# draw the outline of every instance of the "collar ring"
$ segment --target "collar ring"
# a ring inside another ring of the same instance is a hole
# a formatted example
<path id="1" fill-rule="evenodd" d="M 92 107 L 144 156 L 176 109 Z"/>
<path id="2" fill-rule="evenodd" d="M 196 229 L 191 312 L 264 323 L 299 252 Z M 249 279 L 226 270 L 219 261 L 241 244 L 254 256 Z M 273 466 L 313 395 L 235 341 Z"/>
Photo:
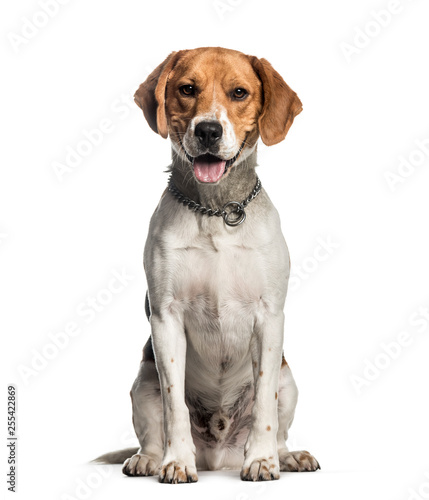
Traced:
<path id="1" fill-rule="evenodd" d="M 240 203 L 235 201 L 230 201 L 223 206 L 222 211 L 222 216 L 226 225 L 234 227 L 239 225 L 243 223 L 246 218 L 246 214 L 244 210 L 244 206 Z M 226 209 L 229 207 L 234 207 L 233 209 L 228 211 Z"/>

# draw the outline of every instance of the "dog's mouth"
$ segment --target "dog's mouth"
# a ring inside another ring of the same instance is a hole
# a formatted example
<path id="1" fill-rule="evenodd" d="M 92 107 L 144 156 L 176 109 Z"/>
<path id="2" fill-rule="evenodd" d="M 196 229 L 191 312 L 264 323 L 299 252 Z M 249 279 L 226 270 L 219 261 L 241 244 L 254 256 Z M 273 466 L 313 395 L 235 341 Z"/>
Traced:
<path id="1" fill-rule="evenodd" d="M 190 156 L 184 148 L 183 149 L 188 160 L 192 163 L 196 179 L 201 182 L 208 183 L 215 183 L 221 179 L 227 172 L 229 168 L 238 159 L 245 144 L 245 140 L 244 139 L 237 153 L 232 158 L 225 160 L 208 153 L 195 157 Z"/>

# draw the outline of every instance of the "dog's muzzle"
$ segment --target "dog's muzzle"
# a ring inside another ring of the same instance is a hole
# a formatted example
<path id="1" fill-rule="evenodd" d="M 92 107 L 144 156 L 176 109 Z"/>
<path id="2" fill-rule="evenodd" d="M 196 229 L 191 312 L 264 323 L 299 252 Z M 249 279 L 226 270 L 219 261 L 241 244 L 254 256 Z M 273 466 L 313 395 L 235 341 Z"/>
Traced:
<path id="1" fill-rule="evenodd" d="M 218 157 L 211 153 L 207 153 L 193 157 L 192 157 L 181 144 L 186 157 L 193 166 L 195 176 L 198 181 L 205 183 L 214 183 L 220 180 L 226 173 L 229 167 L 238 159 L 243 149 L 247 139 L 244 139 L 236 154 L 231 158 L 225 160 Z"/>

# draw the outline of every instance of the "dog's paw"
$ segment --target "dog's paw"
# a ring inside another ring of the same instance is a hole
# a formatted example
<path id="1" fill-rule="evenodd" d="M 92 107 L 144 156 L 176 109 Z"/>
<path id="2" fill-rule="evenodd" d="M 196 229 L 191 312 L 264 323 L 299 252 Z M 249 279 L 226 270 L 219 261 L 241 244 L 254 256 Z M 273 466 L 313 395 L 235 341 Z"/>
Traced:
<path id="1" fill-rule="evenodd" d="M 176 461 L 171 461 L 167 463 L 162 465 L 159 474 L 159 482 L 164 483 L 176 484 L 181 483 L 190 483 L 198 481 L 197 471 L 195 466 L 187 465 L 182 461 L 178 460 Z"/>
<path id="2" fill-rule="evenodd" d="M 125 475 L 132 476 L 148 476 L 157 475 L 159 468 L 159 462 L 155 459 L 147 455 L 141 454 L 136 454 L 129 458 L 125 461 L 123 465 L 122 471 Z"/>
<path id="3" fill-rule="evenodd" d="M 300 451 L 288 452 L 284 450 L 279 450 L 279 454 L 280 470 L 283 471 L 298 472 L 311 471 L 315 471 L 321 467 L 318 462 L 308 451 Z"/>
<path id="4" fill-rule="evenodd" d="M 279 479 L 280 477 L 278 464 L 274 461 L 273 457 L 270 457 L 266 459 L 264 458 L 255 460 L 251 462 L 250 466 L 243 466 L 240 476 L 243 481 L 265 481 Z"/>

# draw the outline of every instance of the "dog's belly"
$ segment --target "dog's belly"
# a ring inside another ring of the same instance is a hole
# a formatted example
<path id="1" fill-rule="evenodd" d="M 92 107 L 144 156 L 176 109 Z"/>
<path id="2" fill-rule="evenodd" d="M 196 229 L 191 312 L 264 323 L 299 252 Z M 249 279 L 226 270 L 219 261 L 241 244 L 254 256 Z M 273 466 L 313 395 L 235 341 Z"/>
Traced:
<path id="1" fill-rule="evenodd" d="M 198 296 L 190 300 L 188 307 L 184 312 L 184 324 L 188 344 L 193 352 L 192 364 L 201 363 L 201 368 L 215 374 L 228 372 L 232 367 L 242 363 L 250 357 L 249 348 L 254 326 L 257 304 L 251 304 L 249 300 L 245 301 L 236 295 L 229 294 L 225 291 L 223 297 L 220 290 L 215 296 L 212 292 L 209 297 L 203 292 Z"/>
<path id="2" fill-rule="evenodd" d="M 207 357 L 203 357 L 194 350 L 192 343 L 188 342 L 185 381 L 185 396 L 190 415 L 192 436 L 197 450 L 197 466 L 202 469 L 218 469 L 221 465 L 225 468 L 240 468 L 243 458 L 243 451 L 250 427 L 253 402 L 253 378 L 251 357 L 249 352 L 244 353 L 238 344 L 236 352 L 227 350 L 221 343 L 216 347 L 212 347 L 212 358 L 207 349 Z M 215 335 L 220 332 L 211 332 Z"/>

